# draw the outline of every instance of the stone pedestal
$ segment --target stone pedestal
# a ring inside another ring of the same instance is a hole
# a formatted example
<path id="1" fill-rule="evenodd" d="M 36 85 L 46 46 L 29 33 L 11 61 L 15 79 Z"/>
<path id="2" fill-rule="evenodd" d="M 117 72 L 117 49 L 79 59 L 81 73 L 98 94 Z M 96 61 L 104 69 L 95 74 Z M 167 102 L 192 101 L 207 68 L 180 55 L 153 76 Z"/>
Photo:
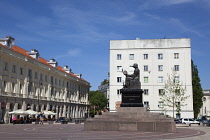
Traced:
<path id="1" fill-rule="evenodd" d="M 143 107 L 142 93 L 145 92 L 141 89 L 121 89 L 120 91 L 122 95 L 122 100 L 121 107 Z"/>
<path id="2" fill-rule="evenodd" d="M 165 115 L 160 115 L 156 113 L 147 112 L 145 107 L 120 107 L 117 112 L 103 112 L 102 115 L 95 115 L 95 118 L 89 118 L 85 121 L 84 126 L 84 130 L 87 131 L 136 131 L 155 132 L 153 131 L 162 132 L 169 132 L 171 133 L 176 132 L 176 125 L 173 119 L 169 118 L 168 117 L 167 119 Z"/>

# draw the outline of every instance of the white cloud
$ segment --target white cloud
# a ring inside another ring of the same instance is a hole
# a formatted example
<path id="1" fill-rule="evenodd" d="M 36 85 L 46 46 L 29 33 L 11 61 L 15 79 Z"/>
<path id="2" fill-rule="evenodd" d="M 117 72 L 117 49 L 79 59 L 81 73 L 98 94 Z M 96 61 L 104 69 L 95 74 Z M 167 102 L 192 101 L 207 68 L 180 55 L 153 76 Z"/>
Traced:
<path id="1" fill-rule="evenodd" d="M 79 56 L 81 54 L 81 50 L 79 49 L 73 49 L 69 50 L 67 54 L 70 56 Z"/>
<path id="2" fill-rule="evenodd" d="M 196 0 L 147 0 L 146 2 L 139 6 L 139 10 L 143 11 L 144 10 L 154 9 L 158 9 L 162 7 L 168 6 L 177 5 L 183 4 L 190 3 L 194 2 Z"/>
<path id="3" fill-rule="evenodd" d="M 60 55 L 55 56 L 55 59 L 58 59 L 66 57 L 77 57 L 81 55 L 81 50 L 76 48 L 74 49 L 72 49 L 68 50 L 66 54 Z"/>
<path id="4" fill-rule="evenodd" d="M 188 32 L 193 33 L 200 37 L 204 37 L 200 32 L 194 29 L 189 26 L 185 25 L 180 19 L 175 18 L 171 18 L 167 21 L 170 23 L 176 26 L 180 29 L 181 32 L 182 30 L 182 33 Z"/>

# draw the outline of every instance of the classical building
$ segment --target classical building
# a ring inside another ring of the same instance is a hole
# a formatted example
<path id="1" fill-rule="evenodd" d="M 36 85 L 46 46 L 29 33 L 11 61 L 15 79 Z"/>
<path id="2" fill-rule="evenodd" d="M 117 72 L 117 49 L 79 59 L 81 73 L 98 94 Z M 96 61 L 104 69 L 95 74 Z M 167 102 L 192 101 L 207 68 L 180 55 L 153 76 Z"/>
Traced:
<path id="1" fill-rule="evenodd" d="M 122 71 L 127 70 L 128 74 L 132 74 L 134 70 L 132 66 L 135 62 L 138 64 L 140 71 L 140 76 L 141 88 L 144 90 L 143 97 L 144 106 L 148 107 L 151 112 L 161 112 L 173 116 L 172 108 L 167 108 L 167 110 L 163 112 L 163 104 L 160 99 L 161 95 L 163 94 L 165 82 L 172 73 L 173 71 L 177 72 L 175 78 L 185 85 L 187 90 L 185 95 L 190 97 L 186 101 L 187 106 L 182 106 L 181 117 L 189 117 L 193 118 L 193 102 L 191 68 L 191 47 L 189 38 L 173 39 L 147 39 L 143 40 L 138 38 L 135 40 L 110 40 L 110 83 L 109 87 L 110 91 L 110 99 L 109 101 L 110 111 L 116 111 L 121 101 L 121 95 L 120 90 L 123 86 L 125 78 L 125 76 Z M 176 114 L 173 115 L 176 116 Z"/>
<path id="2" fill-rule="evenodd" d="M 199 117 L 201 118 L 203 116 L 207 116 L 209 120 L 210 118 L 210 89 L 206 89 L 204 90 L 203 91 L 203 95 L 202 102 L 203 100 L 203 105 L 200 110 L 200 112 L 198 116 Z"/>
<path id="3" fill-rule="evenodd" d="M 8 36 L 7 38 L 0 39 L 0 101 L 0 119 L 4 119 L 5 122 L 8 122 L 10 116 L 8 114 L 9 111 L 13 111 L 19 109 L 26 110 L 31 109 L 38 112 L 46 110 L 56 112 L 55 118 L 62 116 L 69 118 L 82 118 L 88 110 L 89 106 L 89 102 L 88 95 L 89 95 L 90 83 L 85 80 L 81 78 L 81 74 L 74 74 L 68 66 L 63 67 L 59 66 L 55 59 L 46 60 L 40 56 L 38 50 L 34 49 L 27 51 L 19 47 L 14 45 L 14 38 Z"/>

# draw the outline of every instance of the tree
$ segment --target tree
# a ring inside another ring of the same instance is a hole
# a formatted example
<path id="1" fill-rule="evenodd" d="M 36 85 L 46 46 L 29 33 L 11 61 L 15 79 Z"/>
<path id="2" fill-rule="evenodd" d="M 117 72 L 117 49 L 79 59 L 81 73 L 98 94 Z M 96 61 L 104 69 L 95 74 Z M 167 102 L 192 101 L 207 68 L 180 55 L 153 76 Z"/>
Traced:
<path id="1" fill-rule="evenodd" d="M 192 78 L 193 94 L 193 104 L 194 116 L 196 119 L 198 115 L 203 104 L 202 100 L 203 96 L 203 92 L 201 91 L 203 91 L 200 83 L 200 78 L 198 74 L 199 73 L 196 65 L 194 65 L 193 61 L 191 61 L 192 71 Z"/>
<path id="2" fill-rule="evenodd" d="M 104 94 L 105 93 L 102 93 L 98 91 L 90 91 L 90 106 L 94 107 L 89 111 L 93 113 L 94 111 L 94 114 L 91 115 L 95 115 L 95 110 L 96 112 L 100 110 L 102 110 L 106 107 L 107 103 L 108 100 L 106 98 Z"/>
<path id="3" fill-rule="evenodd" d="M 173 70 L 172 74 L 168 77 L 168 79 L 165 84 L 164 87 L 164 94 L 160 96 L 162 97 L 160 99 L 162 103 L 163 101 L 163 107 L 167 110 L 166 108 L 168 107 L 172 107 L 173 109 L 173 119 L 174 117 L 175 107 L 176 109 L 177 115 L 180 115 L 181 110 L 181 106 L 185 106 L 185 100 L 190 96 L 185 96 L 186 88 L 186 87 L 182 85 L 177 76 L 176 72 Z"/>
<path id="4" fill-rule="evenodd" d="M 104 85 L 110 82 L 109 81 L 108 79 L 104 79 L 104 81 L 100 83 L 102 84 L 100 85 Z"/>

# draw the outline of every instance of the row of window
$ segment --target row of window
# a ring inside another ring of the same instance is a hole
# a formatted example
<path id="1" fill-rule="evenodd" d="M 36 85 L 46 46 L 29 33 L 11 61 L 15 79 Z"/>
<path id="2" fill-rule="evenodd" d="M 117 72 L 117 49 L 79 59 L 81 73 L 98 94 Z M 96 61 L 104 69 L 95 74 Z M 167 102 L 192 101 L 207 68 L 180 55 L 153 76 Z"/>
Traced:
<path id="1" fill-rule="evenodd" d="M 174 71 L 179 71 L 180 69 L 179 65 L 174 65 Z M 122 72 L 123 70 L 122 66 L 117 66 L 117 71 Z M 163 71 L 163 65 L 158 65 L 158 71 Z M 148 65 L 144 65 L 144 71 L 149 71 L 149 66 Z M 133 71 L 133 67 L 130 67 L 130 71 Z"/>
<path id="2" fill-rule="evenodd" d="M 159 96 L 160 95 L 165 95 L 165 93 L 164 89 L 158 89 Z M 144 89 L 144 95 L 149 95 L 149 89 Z M 176 89 L 175 92 L 175 94 L 180 94 L 180 89 Z M 117 91 L 117 94 L 121 94 L 119 88 Z"/>
<path id="3" fill-rule="evenodd" d="M 164 80 L 163 76 L 158 76 L 158 78 L 157 82 L 159 83 L 163 83 L 164 81 Z M 150 77 L 147 76 L 143 77 L 143 81 L 144 83 L 148 83 L 149 82 L 149 78 Z M 175 76 L 174 78 L 174 82 L 178 83 L 179 81 L 179 76 Z M 117 83 L 122 83 L 122 77 L 117 77 Z"/>
<path id="4" fill-rule="evenodd" d="M 38 72 L 34 72 L 34 76 L 33 78 L 33 73 L 32 69 L 28 69 L 28 77 L 30 78 L 39 79 L 40 81 L 39 85 L 40 83 L 41 85 L 43 81 L 48 82 L 48 77 L 47 75 L 39 74 Z M 64 80 L 63 82 L 59 79 L 58 81 L 58 79 L 53 77 L 52 75 L 50 78 L 50 83 L 53 84 L 61 86 L 61 85 L 64 86 Z M 9 71 L 8 64 L 6 61 L 4 64 L 3 70 L 5 71 Z M 17 67 L 16 65 L 12 65 L 12 73 L 17 73 Z M 24 73 L 24 69 L 21 67 L 20 66 L 19 73 L 21 75 L 25 74 Z M 75 85 L 71 85 L 71 83 L 67 82 L 66 85 L 67 88 L 77 86 Z"/>
<path id="5" fill-rule="evenodd" d="M 161 108 L 165 107 L 164 106 L 164 103 L 161 101 L 158 102 L 158 107 Z M 149 101 L 144 101 L 144 107 L 149 107 Z M 179 106 L 180 106 L 180 102 L 175 102 L 176 107 Z"/>
<path id="6" fill-rule="evenodd" d="M 149 54 L 143 54 L 143 59 L 147 60 L 148 58 L 149 60 Z M 157 56 L 158 59 L 163 59 L 163 54 L 161 53 L 160 52 Z M 179 53 L 174 53 L 174 59 L 179 59 Z M 122 60 L 122 54 L 117 54 L 117 60 Z M 129 54 L 129 58 L 130 60 L 134 60 L 134 54 Z"/>

